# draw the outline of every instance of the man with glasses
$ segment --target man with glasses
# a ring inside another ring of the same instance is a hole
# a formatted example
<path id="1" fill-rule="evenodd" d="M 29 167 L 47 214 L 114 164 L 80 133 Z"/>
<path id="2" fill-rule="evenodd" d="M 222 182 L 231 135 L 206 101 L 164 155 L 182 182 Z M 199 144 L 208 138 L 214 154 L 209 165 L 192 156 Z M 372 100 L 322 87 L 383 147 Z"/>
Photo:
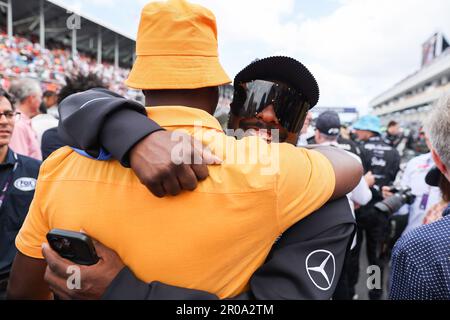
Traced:
<path id="1" fill-rule="evenodd" d="M 17 252 L 14 243 L 15 238 L 22 225 L 34 195 L 36 180 L 39 172 L 40 162 L 36 160 L 16 153 L 8 147 L 14 128 L 16 122 L 20 117 L 20 113 L 15 111 L 10 97 L 8 93 L 0 89 L 0 227 L 0 300 L 4 297 L 9 274 L 14 257 Z"/>

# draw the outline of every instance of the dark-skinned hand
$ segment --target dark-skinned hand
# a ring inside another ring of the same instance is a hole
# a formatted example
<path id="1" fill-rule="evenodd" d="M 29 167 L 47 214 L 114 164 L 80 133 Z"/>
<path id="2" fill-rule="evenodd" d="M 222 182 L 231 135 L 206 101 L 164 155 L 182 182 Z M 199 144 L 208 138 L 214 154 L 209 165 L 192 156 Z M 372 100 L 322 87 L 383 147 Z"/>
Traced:
<path id="1" fill-rule="evenodd" d="M 167 195 L 177 196 L 182 190 L 193 191 L 197 186 L 199 181 L 206 179 L 209 175 L 207 165 L 219 164 L 223 161 L 212 154 L 210 150 L 205 147 L 190 135 L 178 132 L 174 135 L 172 131 L 157 131 L 143 139 L 130 150 L 130 161 L 131 167 L 143 185 L 145 185 L 156 197 L 163 197 Z M 182 157 L 180 150 L 183 149 Z"/>
<path id="2" fill-rule="evenodd" d="M 117 275 L 125 266 L 120 257 L 112 250 L 106 247 L 101 243 L 94 241 L 96 252 L 100 259 L 96 264 L 91 266 L 77 265 L 73 262 L 63 258 L 46 243 L 42 244 L 42 250 L 44 257 L 47 262 L 47 266 L 44 278 L 48 284 L 50 289 L 59 299 L 66 300 L 97 300 L 101 298 L 113 280 Z M 75 265 L 80 272 L 80 282 L 81 288 L 70 289 L 67 280 L 73 274 L 69 268 Z"/>

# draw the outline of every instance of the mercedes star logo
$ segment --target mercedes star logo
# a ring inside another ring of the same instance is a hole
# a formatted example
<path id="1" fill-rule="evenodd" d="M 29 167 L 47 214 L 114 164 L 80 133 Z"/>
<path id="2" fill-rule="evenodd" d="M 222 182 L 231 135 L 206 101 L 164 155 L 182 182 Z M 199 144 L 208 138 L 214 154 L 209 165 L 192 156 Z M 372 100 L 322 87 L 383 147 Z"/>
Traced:
<path id="1" fill-rule="evenodd" d="M 326 291 L 330 289 L 333 283 L 335 275 L 336 268 L 334 255 L 330 251 L 324 250 L 316 250 L 308 255 L 306 259 L 306 268 L 308 275 L 315 286 L 322 291 Z"/>

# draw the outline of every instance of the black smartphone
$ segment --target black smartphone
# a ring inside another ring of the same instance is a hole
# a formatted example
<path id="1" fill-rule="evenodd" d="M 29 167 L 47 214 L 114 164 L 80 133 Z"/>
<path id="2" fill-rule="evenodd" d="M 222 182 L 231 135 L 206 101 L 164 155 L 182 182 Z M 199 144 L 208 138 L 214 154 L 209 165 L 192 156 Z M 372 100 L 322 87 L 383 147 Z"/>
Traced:
<path id="1" fill-rule="evenodd" d="M 52 229 L 47 235 L 47 239 L 50 247 L 62 257 L 80 265 L 92 265 L 97 263 L 99 259 L 97 255 L 91 238 L 87 235 L 83 233 L 57 229 Z"/>

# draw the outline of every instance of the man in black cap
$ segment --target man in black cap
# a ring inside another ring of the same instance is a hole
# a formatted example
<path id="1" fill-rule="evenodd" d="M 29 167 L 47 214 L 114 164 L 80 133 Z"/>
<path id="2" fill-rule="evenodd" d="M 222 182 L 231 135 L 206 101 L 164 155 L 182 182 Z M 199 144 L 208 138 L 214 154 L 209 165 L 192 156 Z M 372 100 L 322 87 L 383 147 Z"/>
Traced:
<path id="1" fill-rule="evenodd" d="M 341 145 L 338 140 L 341 124 L 339 116 L 335 111 L 326 111 L 320 115 L 316 121 L 315 140 L 318 145 L 329 145 L 337 147 L 343 150 L 348 151 L 345 145 Z M 370 189 L 375 184 L 375 179 L 372 172 L 368 171 L 365 175 L 356 189 L 351 193 L 350 198 L 355 204 L 357 207 L 366 205 L 371 200 L 372 196 Z M 362 161 L 359 157 L 358 161 Z"/>
<path id="2" fill-rule="evenodd" d="M 332 111 L 325 111 L 319 115 L 316 121 L 316 133 L 315 137 L 317 143 L 321 143 L 317 140 L 325 140 L 333 142 L 337 142 L 338 135 L 339 137 L 341 124 L 339 116 L 336 112 Z"/>
<path id="3" fill-rule="evenodd" d="M 351 240 L 354 227 L 354 221 L 347 199 L 342 199 L 331 203 L 289 229 L 274 246 L 266 262 L 253 276 L 250 282 L 250 290 L 238 298 L 242 299 L 330 299 L 341 271 L 346 250 Z M 313 77 L 303 65 L 294 59 L 283 57 L 272 57 L 255 62 L 243 70 L 235 79 L 236 98 L 233 102 L 229 125 L 234 128 L 253 129 L 253 133 L 262 135 L 273 143 L 272 130 L 279 129 L 281 141 L 288 141 L 295 144 L 305 116 L 308 110 L 318 102 L 318 86 Z M 105 298 L 123 298 L 132 297 L 136 299 L 176 298 L 181 299 L 209 299 L 217 297 L 209 293 L 186 289 L 176 288 L 159 283 L 146 284 L 127 274 L 122 273 L 114 279 L 109 279 Z M 106 248 L 100 247 L 111 259 L 111 266 L 123 266 L 117 256 Z M 50 251 L 46 257 L 52 261 L 49 265 L 62 265 L 61 259 Z M 70 292 L 78 298 L 85 298 L 88 292 Z M 123 127 L 122 134 L 126 136 L 128 131 L 137 131 L 128 125 Z M 95 276 L 90 277 L 84 276 L 84 281 L 99 281 Z M 308 88 L 308 95 L 302 95 L 302 88 Z M 65 128 L 63 108 L 61 109 L 63 117 L 61 129 Z M 73 131 L 67 130 L 70 136 L 77 136 Z M 324 262 L 323 269 L 317 269 Z M 106 284 L 94 283 L 100 287 Z M 93 131 L 92 127 L 84 129 Z M 97 267 L 93 265 L 92 272 Z"/>
<path id="4" fill-rule="evenodd" d="M 364 160 L 362 159 L 363 155 L 360 148 L 356 143 L 349 139 L 342 137 L 341 132 L 343 126 L 342 123 L 337 134 L 337 139 L 336 141 L 339 148 L 346 151 L 350 152 L 360 157 L 364 164 Z M 323 122 L 319 126 L 316 122 L 316 129 L 319 129 L 323 134 L 331 136 L 331 135 L 327 133 L 329 129 L 327 126 L 331 125 L 333 129 L 336 129 L 337 122 L 336 117 L 330 114 L 335 113 L 331 111 L 331 113 L 326 112 L 322 113 L 323 117 L 321 121 Z M 318 143 L 316 137 L 314 136 L 308 140 L 308 144 L 314 144 Z M 333 130 L 334 134 L 337 130 Z M 338 120 L 340 124 L 340 119 L 338 119 Z M 327 122 L 331 121 L 331 123 Z"/>

